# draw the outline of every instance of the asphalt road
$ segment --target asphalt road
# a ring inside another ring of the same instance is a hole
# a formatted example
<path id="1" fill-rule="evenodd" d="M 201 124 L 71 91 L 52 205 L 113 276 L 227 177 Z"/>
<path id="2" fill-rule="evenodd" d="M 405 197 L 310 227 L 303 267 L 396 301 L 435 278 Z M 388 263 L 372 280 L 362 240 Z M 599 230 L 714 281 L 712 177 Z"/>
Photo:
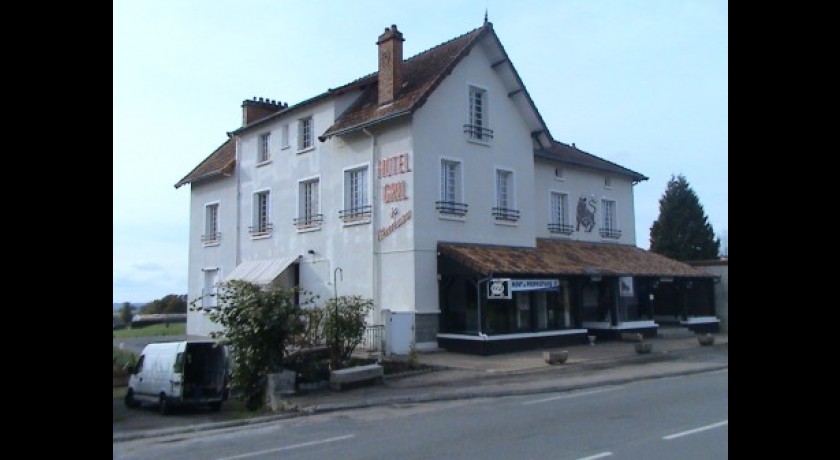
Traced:
<path id="1" fill-rule="evenodd" d="M 401 405 L 323 414 L 280 421 L 258 426 L 115 443 L 113 449 L 113 459 L 318 459 L 331 458 L 354 459 L 387 458 L 414 459 L 439 458 L 475 459 L 536 458 L 591 460 L 601 458 L 634 459 L 728 459 L 728 372 L 724 371 L 640 381 L 617 386 L 608 386 L 561 393 L 478 399 L 416 405 Z"/>

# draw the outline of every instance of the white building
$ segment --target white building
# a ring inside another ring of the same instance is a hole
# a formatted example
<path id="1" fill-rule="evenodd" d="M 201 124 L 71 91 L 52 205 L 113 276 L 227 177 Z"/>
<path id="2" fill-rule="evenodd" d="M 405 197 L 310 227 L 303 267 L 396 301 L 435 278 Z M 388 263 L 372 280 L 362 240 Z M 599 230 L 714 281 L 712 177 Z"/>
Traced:
<path id="1" fill-rule="evenodd" d="M 663 288 L 676 320 L 694 324 L 714 324 L 713 297 L 697 293 L 712 280 L 706 273 L 635 247 L 633 186 L 646 176 L 554 140 L 490 23 L 405 60 L 402 55 L 403 34 L 392 25 L 378 39 L 379 71 L 293 105 L 261 98 L 243 101 L 243 126 L 227 134 L 228 140 L 175 185 L 191 184 L 189 297 L 212 309 L 217 282 L 241 278 L 264 285 L 299 286 L 326 299 L 335 295 L 361 295 L 375 301 L 369 323 L 386 325 L 388 351 L 399 354 L 438 347 L 481 353 L 583 340 L 588 333 L 609 335 L 628 330 L 655 333 L 656 292 Z M 187 333 L 205 335 L 215 328 L 202 312 L 189 312 Z"/>

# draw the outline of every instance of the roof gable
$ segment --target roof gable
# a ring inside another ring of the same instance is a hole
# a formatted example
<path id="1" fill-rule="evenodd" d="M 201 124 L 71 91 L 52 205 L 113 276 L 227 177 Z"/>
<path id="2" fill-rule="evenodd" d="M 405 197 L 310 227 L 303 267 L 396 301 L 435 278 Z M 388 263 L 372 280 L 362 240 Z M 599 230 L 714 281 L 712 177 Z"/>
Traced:
<path id="1" fill-rule="evenodd" d="M 236 144 L 234 138 L 229 138 L 175 185 L 176 188 L 189 183 L 224 174 L 231 174 L 235 165 L 235 154 Z"/>
<path id="2" fill-rule="evenodd" d="M 550 147 L 535 150 L 535 156 L 537 157 L 603 171 L 628 176 L 635 181 L 639 181 L 648 180 L 648 177 L 629 169 L 581 150 L 573 145 L 569 145 L 556 141 L 552 140 Z"/>

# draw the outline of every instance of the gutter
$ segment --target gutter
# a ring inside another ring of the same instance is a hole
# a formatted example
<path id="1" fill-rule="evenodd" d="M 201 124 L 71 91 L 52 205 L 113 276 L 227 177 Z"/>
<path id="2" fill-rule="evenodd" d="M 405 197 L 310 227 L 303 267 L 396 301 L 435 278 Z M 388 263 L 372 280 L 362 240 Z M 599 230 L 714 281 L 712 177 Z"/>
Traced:
<path id="1" fill-rule="evenodd" d="M 323 142 L 332 137 L 342 135 L 369 127 L 392 119 L 411 114 L 411 109 L 407 109 L 370 121 L 362 123 L 346 128 L 327 134 L 322 135 L 318 137 L 319 141 Z"/>

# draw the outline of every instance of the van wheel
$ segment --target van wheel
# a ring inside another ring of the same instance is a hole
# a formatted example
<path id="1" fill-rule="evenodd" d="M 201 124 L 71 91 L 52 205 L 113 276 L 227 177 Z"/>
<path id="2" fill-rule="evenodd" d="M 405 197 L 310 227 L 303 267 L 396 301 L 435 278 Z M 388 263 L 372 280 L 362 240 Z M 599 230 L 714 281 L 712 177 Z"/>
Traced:
<path id="1" fill-rule="evenodd" d="M 139 407 L 140 403 L 140 402 L 135 399 L 133 389 L 129 388 L 124 398 L 124 402 L 127 408 L 135 408 Z"/>
<path id="2" fill-rule="evenodd" d="M 171 409 L 168 404 L 166 396 L 163 394 L 161 394 L 159 400 L 159 410 L 162 415 L 167 415 L 171 413 Z"/>
<path id="3" fill-rule="evenodd" d="M 215 403 L 211 403 L 208 405 L 210 410 L 213 412 L 217 412 L 220 410 L 222 403 L 220 402 L 213 402 Z"/>

